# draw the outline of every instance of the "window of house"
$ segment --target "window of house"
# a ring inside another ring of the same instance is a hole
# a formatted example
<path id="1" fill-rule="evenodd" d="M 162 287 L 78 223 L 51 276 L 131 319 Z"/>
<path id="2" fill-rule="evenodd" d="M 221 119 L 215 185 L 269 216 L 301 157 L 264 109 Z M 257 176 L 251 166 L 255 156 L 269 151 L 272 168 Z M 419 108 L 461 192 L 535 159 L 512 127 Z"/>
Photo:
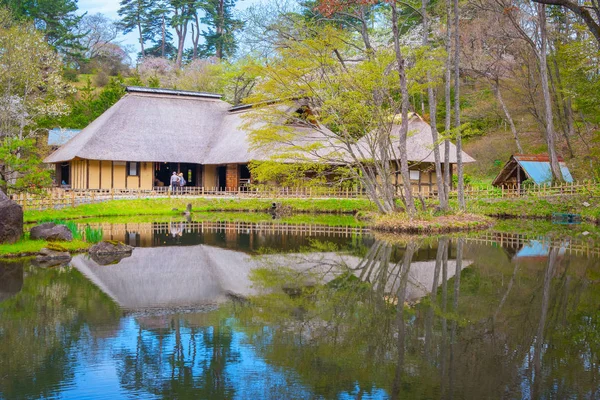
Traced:
<path id="1" fill-rule="evenodd" d="M 128 162 L 127 165 L 127 172 L 128 176 L 139 176 L 139 163 L 137 162 Z"/>
<path id="2" fill-rule="evenodd" d="M 420 178 L 420 171 L 418 170 L 410 170 L 409 173 L 410 180 L 417 180 L 417 182 Z"/>

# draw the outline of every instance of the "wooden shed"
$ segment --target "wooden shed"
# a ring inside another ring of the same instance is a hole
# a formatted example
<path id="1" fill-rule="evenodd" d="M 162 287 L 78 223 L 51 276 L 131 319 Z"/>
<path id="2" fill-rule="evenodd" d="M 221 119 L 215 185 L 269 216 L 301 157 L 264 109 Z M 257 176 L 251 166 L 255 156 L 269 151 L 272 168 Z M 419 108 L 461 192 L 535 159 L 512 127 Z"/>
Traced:
<path id="1" fill-rule="evenodd" d="M 518 154 L 513 154 L 503 168 L 493 181 L 492 186 L 510 188 L 518 188 L 526 180 L 532 181 L 538 185 L 552 182 L 552 175 L 549 158 L 547 154 L 532 155 Z M 574 181 L 563 159 L 559 157 L 560 167 L 565 181 L 570 182 Z"/>

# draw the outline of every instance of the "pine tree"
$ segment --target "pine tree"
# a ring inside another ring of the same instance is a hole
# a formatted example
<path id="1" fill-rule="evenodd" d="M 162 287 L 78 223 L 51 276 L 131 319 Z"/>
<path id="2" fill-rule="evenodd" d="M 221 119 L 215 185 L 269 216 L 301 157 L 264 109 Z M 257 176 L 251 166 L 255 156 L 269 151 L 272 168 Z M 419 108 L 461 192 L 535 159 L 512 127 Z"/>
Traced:
<path id="1" fill-rule="evenodd" d="M 121 0 L 118 13 L 121 18 L 120 24 L 124 34 L 137 30 L 138 34 L 142 58 L 146 56 L 144 44 L 147 39 L 148 41 L 149 29 L 149 23 L 148 12 L 150 8 L 151 1 L 147 0 Z"/>
<path id="2" fill-rule="evenodd" d="M 231 57 L 235 52 L 237 47 L 235 39 L 235 32 L 243 27 L 243 22 L 234 18 L 233 11 L 236 0 L 207 0 L 199 5 L 206 15 L 200 20 L 208 26 L 208 30 L 204 31 L 201 35 L 205 38 L 205 43 L 203 53 L 206 56 L 215 56 L 220 59 Z"/>
<path id="3" fill-rule="evenodd" d="M 76 58 L 80 57 L 83 49 L 78 40 L 83 36 L 76 33 L 76 29 L 82 17 L 75 14 L 78 8 L 76 0 L 46 0 L 42 1 L 28 0 L 0 0 L 0 5 L 8 8 L 15 19 L 32 21 L 36 29 L 42 32 L 47 43 L 68 59 Z"/>

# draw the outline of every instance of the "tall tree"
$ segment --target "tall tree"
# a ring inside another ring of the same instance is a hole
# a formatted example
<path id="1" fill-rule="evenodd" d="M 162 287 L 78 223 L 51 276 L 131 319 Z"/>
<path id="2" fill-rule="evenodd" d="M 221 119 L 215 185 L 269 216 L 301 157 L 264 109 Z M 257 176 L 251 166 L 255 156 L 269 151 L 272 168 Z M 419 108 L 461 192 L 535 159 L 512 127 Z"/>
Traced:
<path id="1" fill-rule="evenodd" d="M 0 0 L 0 5 L 7 7 L 11 12 L 14 18 L 33 21 L 35 28 L 43 32 L 45 41 L 67 58 L 79 57 L 81 51 L 83 50 L 79 42 L 81 35 L 77 33 L 77 28 L 82 16 L 75 14 L 78 9 L 77 4 L 77 0 Z"/>
<path id="2" fill-rule="evenodd" d="M 571 11 L 586 24 L 588 28 L 600 46 L 600 2 L 594 0 L 587 2 L 581 2 L 574 0 L 533 0 L 534 2 L 546 5 L 555 5 Z"/>
<path id="3" fill-rule="evenodd" d="M 100 13 L 90 15 L 84 15 L 78 27 L 78 32 L 82 35 L 81 43 L 85 50 L 84 56 L 89 59 L 93 58 L 103 53 L 103 51 L 113 43 L 117 37 L 119 32 L 119 24 Z"/>
<path id="4" fill-rule="evenodd" d="M 552 100 L 550 89 L 547 57 L 548 51 L 548 37 L 545 5 L 536 3 L 531 11 L 531 14 L 526 13 L 526 7 L 506 9 L 505 13 L 520 36 L 530 47 L 537 59 L 540 77 L 540 82 L 543 98 L 543 117 L 545 132 L 545 136 L 548 152 L 553 182 L 564 182 L 564 178 L 560 167 L 556 150 L 556 133 L 554 127 L 554 116 Z M 505 0 L 496 0 L 502 7 L 506 7 Z"/>
<path id="5" fill-rule="evenodd" d="M 209 27 L 202 34 L 205 41 L 205 55 L 213 55 L 220 59 L 228 58 L 234 55 L 237 47 L 235 39 L 235 33 L 243 27 L 243 22 L 235 18 L 233 14 L 233 10 L 235 6 L 236 0 L 206 0 L 200 4 L 205 15 L 200 21 Z"/>
<path id="6" fill-rule="evenodd" d="M 141 53 L 142 58 L 146 56 L 145 51 L 145 42 L 147 39 L 149 31 L 148 26 L 148 12 L 150 9 L 150 0 L 121 0 L 118 12 L 119 16 L 122 18 L 120 23 L 124 34 L 137 30 Z"/>
<path id="7" fill-rule="evenodd" d="M 167 57 L 169 54 L 169 47 L 172 47 L 172 43 L 173 36 L 169 28 L 171 15 L 168 0 L 160 0 L 152 2 L 152 8 L 148 12 L 149 25 L 148 29 L 151 40 L 155 45 L 153 48 L 152 52 L 147 48 L 147 54 L 150 55 L 162 57 Z"/>
<path id="8" fill-rule="evenodd" d="M 189 23 L 193 20 L 193 16 L 196 10 L 196 3 L 192 0 L 170 0 L 170 6 L 172 11 L 171 26 L 175 30 L 177 38 L 176 48 L 177 46 L 177 54 L 175 60 L 175 64 L 177 68 L 181 68 L 185 47 L 186 38 L 187 38 Z"/>
<path id="9" fill-rule="evenodd" d="M 457 185 L 459 207 L 462 211 L 466 209 L 464 190 L 464 172 L 462 158 L 462 141 L 460 107 L 460 48 L 459 5 L 459 0 L 454 0 L 454 41 L 455 45 L 454 52 L 454 91 L 455 101 L 454 105 L 456 138 L 457 166 L 457 173 L 458 181 Z"/>
<path id="10" fill-rule="evenodd" d="M 435 147 L 433 149 L 435 170 L 437 179 L 438 197 L 440 205 L 440 209 L 446 210 L 448 205 L 445 190 L 442 173 L 440 151 L 438 144 L 439 138 L 437 127 L 437 101 L 433 85 L 429 68 L 427 68 L 426 74 L 429 109 L 430 113 L 430 122 L 432 139 Z M 429 0 L 422 0 L 421 12 L 423 20 L 423 35 L 422 42 L 423 46 L 428 53 L 430 27 L 428 11 L 427 9 L 429 4 Z"/>
<path id="11" fill-rule="evenodd" d="M 29 23 L 11 23 L 6 10 L 0 8 L 0 51 L 3 68 L 0 78 L 0 187 L 15 189 L 31 187 L 44 184 L 47 177 L 40 168 L 40 160 L 36 157 L 35 140 L 39 133 L 37 123 L 40 118 L 48 116 L 58 116 L 68 112 L 68 107 L 63 100 L 72 89 L 62 81 L 62 65 L 59 55 L 45 42 L 45 38 Z"/>

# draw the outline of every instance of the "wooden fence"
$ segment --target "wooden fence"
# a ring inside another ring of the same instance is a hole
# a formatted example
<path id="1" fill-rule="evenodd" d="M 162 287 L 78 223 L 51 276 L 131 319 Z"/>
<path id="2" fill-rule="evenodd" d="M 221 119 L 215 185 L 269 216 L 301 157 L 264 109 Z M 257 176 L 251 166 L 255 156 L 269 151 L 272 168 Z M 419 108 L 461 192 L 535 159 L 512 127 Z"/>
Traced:
<path id="1" fill-rule="evenodd" d="M 291 188 L 249 188 L 245 187 L 231 188 L 184 187 L 174 192 L 169 191 L 167 187 L 158 187 L 152 190 L 128 189 L 76 190 L 52 188 L 41 194 L 30 194 L 24 193 L 12 194 L 11 198 L 26 210 L 38 210 L 69 207 L 117 199 L 164 198 L 211 197 L 262 198 L 266 199 L 295 198 L 313 199 L 318 198 L 335 198 L 339 199 L 360 198 L 367 198 L 366 194 L 362 188 L 307 188 L 303 187 Z M 589 194 L 600 195 L 600 184 L 591 181 L 556 185 L 545 185 L 522 187 L 509 187 L 499 188 L 488 185 L 478 185 L 466 186 L 465 195 L 468 199 L 486 199 L 501 198 L 565 196 L 579 194 Z M 419 193 L 415 187 L 415 194 L 427 198 L 435 198 L 438 194 L 434 192 Z M 453 191 L 449 195 L 456 198 L 457 192 Z"/>
<path id="2" fill-rule="evenodd" d="M 173 225 L 180 226 L 187 232 L 199 233 L 212 232 L 231 232 L 246 233 L 253 232 L 269 234 L 283 234 L 309 236 L 348 237 L 364 235 L 369 232 L 368 228 L 353 226 L 332 226 L 313 224 L 293 224 L 277 222 L 254 222 L 202 221 L 185 222 L 177 221 L 171 222 L 113 223 L 83 223 L 79 224 L 80 229 L 89 226 L 96 229 L 101 228 L 106 238 L 111 238 L 121 240 L 127 234 L 133 232 L 148 235 L 169 233 Z"/>
<path id="3" fill-rule="evenodd" d="M 469 242 L 488 245 L 497 245 L 503 247 L 510 247 L 518 249 L 528 245 L 533 241 L 540 242 L 546 248 L 553 247 L 558 248 L 563 252 L 574 255 L 590 257 L 591 256 L 600 257 L 600 247 L 596 244 L 590 241 L 571 238 L 553 238 L 541 236 L 533 234 L 519 234 L 489 231 L 479 235 L 465 239 Z"/>

